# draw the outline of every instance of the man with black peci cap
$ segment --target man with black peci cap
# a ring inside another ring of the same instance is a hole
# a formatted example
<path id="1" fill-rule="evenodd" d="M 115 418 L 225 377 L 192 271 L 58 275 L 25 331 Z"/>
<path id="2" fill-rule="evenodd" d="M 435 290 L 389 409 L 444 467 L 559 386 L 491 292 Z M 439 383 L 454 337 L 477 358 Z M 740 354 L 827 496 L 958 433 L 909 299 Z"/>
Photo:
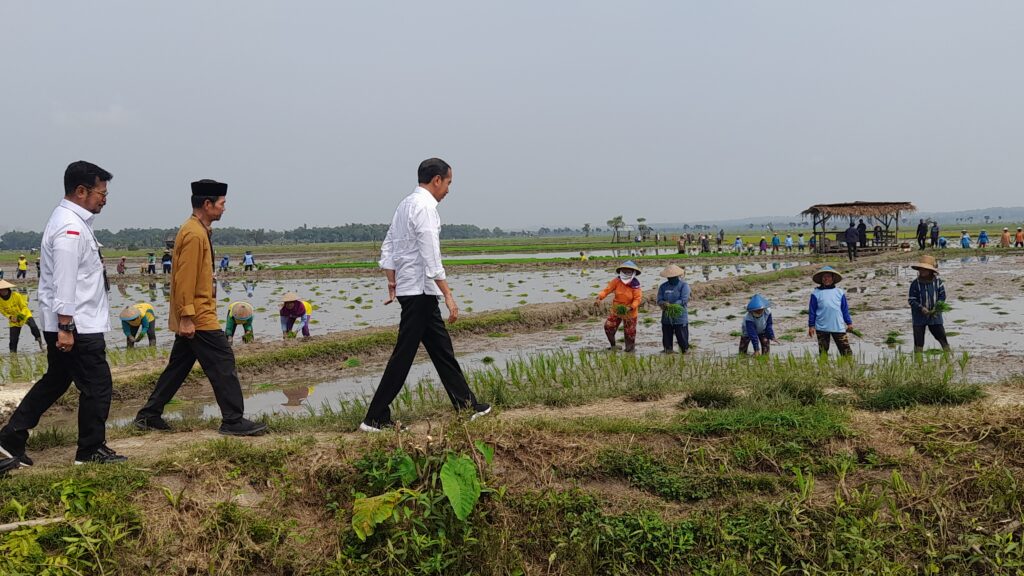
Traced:
<path id="1" fill-rule="evenodd" d="M 220 328 L 216 306 L 214 276 L 214 256 L 211 243 L 212 223 L 220 219 L 225 210 L 227 184 L 205 179 L 191 183 L 193 213 L 179 229 L 174 245 L 169 314 L 169 327 L 176 335 L 168 363 L 147 403 L 138 413 L 134 425 L 141 430 L 171 430 L 162 417 L 163 409 L 173 397 L 189 374 L 197 360 L 210 381 L 223 416 L 219 432 L 228 435 L 250 436 L 266 433 L 267 425 L 243 418 L 244 404 L 233 353 L 224 331 Z"/>

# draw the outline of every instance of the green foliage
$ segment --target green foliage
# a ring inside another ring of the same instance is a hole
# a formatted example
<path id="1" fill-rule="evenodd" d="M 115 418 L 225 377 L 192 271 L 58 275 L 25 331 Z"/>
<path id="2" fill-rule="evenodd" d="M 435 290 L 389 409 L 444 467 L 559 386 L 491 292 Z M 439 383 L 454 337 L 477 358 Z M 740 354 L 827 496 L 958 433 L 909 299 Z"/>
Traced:
<path id="1" fill-rule="evenodd" d="M 666 305 L 665 310 L 667 317 L 674 320 L 679 318 L 683 315 L 684 308 L 681 304 L 671 303 Z"/>
<path id="2" fill-rule="evenodd" d="M 596 468 L 598 472 L 628 479 L 631 485 L 669 500 L 686 501 L 695 501 L 748 491 L 763 492 L 774 492 L 777 482 L 770 476 L 734 474 L 720 472 L 716 474 L 690 473 L 684 468 L 654 457 L 642 451 L 605 450 L 598 455 Z"/>
<path id="3" fill-rule="evenodd" d="M 477 476 L 476 466 L 469 457 L 462 455 L 457 456 L 449 454 L 441 469 L 440 476 L 444 493 L 451 504 L 457 518 L 465 522 L 475 506 L 481 492 L 481 485 Z"/>

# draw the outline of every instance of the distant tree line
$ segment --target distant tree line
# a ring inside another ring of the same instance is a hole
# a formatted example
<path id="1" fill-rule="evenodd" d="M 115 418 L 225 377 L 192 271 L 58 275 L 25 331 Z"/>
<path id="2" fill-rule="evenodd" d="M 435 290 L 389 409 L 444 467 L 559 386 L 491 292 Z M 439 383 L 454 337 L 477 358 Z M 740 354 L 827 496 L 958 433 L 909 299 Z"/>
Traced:
<path id="1" fill-rule="evenodd" d="M 389 224 L 347 224 L 342 226 L 328 227 L 302 227 L 287 231 L 218 227 L 214 229 L 214 243 L 221 246 L 242 245 L 275 245 L 369 241 L 383 241 Z M 143 228 L 126 228 L 116 232 L 103 229 L 95 231 L 97 238 L 106 248 L 134 250 L 162 248 L 167 240 L 173 240 L 178 229 Z M 489 229 L 467 224 L 443 224 L 440 235 L 442 239 L 497 238 L 519 236 L 550 235 L 554 236 L 574 234 L 580 232 L 569 228 L 541 229 L 536 232 L 506 231 L 497 227 Z M 40 247 L 41 232 L 10 231 L 0 236 L 0 250 L 27 250 Z"/>

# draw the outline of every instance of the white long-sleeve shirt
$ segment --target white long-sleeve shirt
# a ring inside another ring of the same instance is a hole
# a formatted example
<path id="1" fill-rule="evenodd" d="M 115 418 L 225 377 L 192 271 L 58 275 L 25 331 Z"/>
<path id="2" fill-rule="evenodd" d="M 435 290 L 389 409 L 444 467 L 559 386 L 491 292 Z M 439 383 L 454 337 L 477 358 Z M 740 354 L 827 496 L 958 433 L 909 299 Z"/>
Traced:
<path id="1" fill-rule="evenodd" d="M 58 314 L 73 317 L 78 333 L 85 334 L 105 333 L 110 330 L 109 305 L 103 279 L 103 267 L 99 251 L 101 247 L 94 234 L 92 224 L 95 215 L 74 203 L 64 199 L 53 211 L 43 233 L 40 254 L 40 273 L 38 296 L 41 308 L 41 330 L 48 332 L 57 332 Z"/>
<path id="2" fill-rule="evenodd" d="M 380 268 L 388 270 L 394 270 L 396 274 L 396 296 L 405 296 L 427 294 L 439 296 L 443 293 L 434 281 L 447 279 L 441 259 L 439 237 L 441 223 L 437 208 L 438 203 L 429 191 L 419 186 L 398 205 L 381 250 Z"/>

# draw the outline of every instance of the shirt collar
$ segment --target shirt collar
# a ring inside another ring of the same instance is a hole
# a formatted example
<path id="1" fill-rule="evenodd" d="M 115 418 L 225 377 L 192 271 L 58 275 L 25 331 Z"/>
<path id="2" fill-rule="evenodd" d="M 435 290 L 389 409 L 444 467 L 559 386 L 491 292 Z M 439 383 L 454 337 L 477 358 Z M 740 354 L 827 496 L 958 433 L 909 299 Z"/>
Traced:
<path id="1" fill-rule="evenodd" d="M 426 196 L 427 199 L 429 199 L 429 205 L 432 207 L 436 207 L 438 204 L 438 202 L 428 189 L 426 189 L 421 186 L 417 186 L 415 193 L 421 193 Z"/>
<path id="2" fill-rule="evenodd" d="M 94 219 L 95 215 L 84 208 L 66 199 L 62 199 L 59 205 L 71 211 L 84 221 L 91 227 Z"/>

